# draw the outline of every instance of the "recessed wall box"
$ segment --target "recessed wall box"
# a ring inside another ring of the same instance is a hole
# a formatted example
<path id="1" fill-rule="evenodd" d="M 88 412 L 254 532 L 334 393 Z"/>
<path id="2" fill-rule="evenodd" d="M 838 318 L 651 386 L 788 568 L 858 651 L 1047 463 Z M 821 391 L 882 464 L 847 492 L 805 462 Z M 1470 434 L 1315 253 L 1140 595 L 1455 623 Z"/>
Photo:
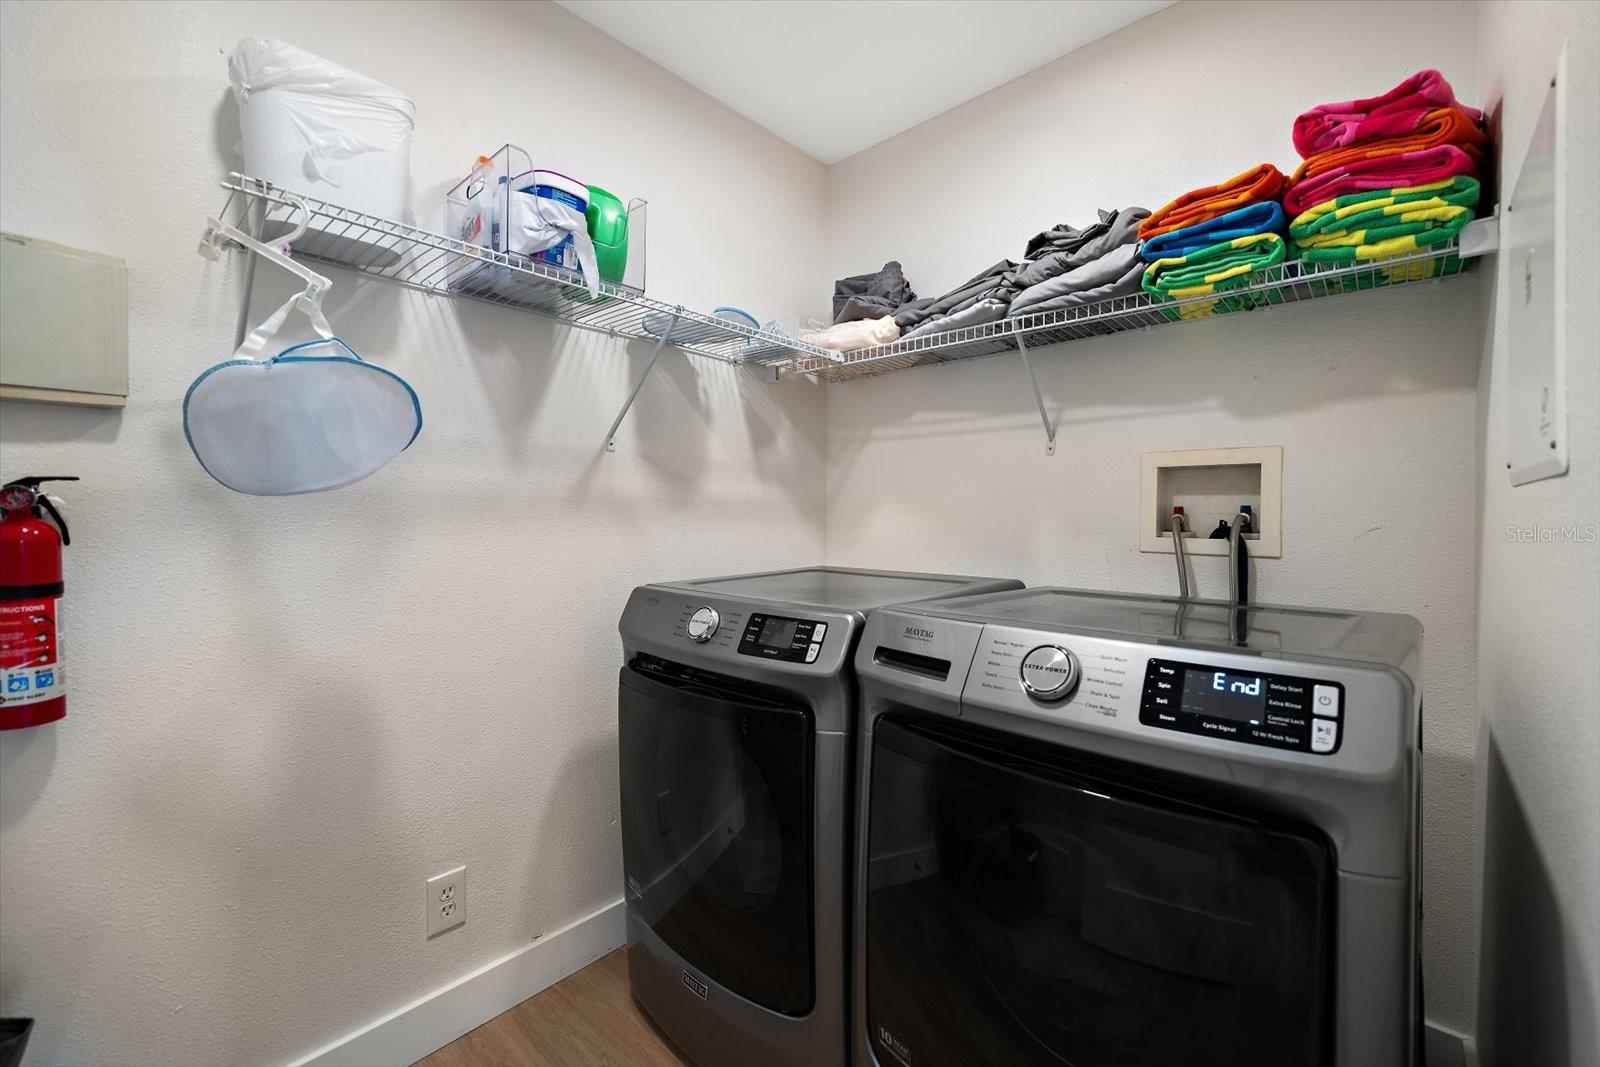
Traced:
<path id="1" fill-rule="evenodd" d="M 1249 504 L 1253 512 L 1252 531 L 1246 535 L 1251 556 L 1276 559 L 1282 556 L 1282 450 L 1281 446 L 1150 452 L 1141 454 L 1140 551 L 1167 554 L 1174 552 L 1167 526 L 1174 506 L 1184 507 L 1190 534 L 1183 543 L 1188 555 L 1227 555 L 1227 541 L 1207 536 L 1220 522 L 1231 520 L 1242 504 Z"/>

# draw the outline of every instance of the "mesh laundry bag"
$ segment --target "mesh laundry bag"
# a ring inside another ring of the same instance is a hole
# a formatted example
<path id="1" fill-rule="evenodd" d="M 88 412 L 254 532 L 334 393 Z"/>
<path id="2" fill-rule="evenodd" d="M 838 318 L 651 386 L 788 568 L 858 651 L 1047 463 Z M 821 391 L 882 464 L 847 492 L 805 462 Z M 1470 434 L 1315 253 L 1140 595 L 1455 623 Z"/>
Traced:
<path id="1" fill-rule="evenodd" d="M 307 291 L 291 298 L 243 341 L 233 358 L 208 369 L 193 382 L 183 402 L 185 436 L 201 465 L 215 480 L 236 491 L 256 495 L 286 495 L 337 489 L 368 477 L 406 449 L 421 431 L 422 415 L 417 393 L 399 375 L 363 361 L 345 342 L 333 336 L 319 306 L 328 281 L 295 263 L 293 269 L 311 282 Z M 305 312 L 322 338 L 297 344 L 268 359 L 257 358 L 294 308 Z M 218 233 L 235 241 L 244 236 L 219 225 Z M 269 259 L 287 258 L 273 249 Z"/>
<path id="2" fill-rule="evenodd" d="M 256 495 L 282 495 L 337 489 L 369 476 L 402 452 L 419 434 L 422 421 L 419 397 L 403 379 L 387 370 L 367 363 L 337 337 L 295 345 L 270 360 L 235 359 L 210 368 L 193 383 L 183 403 L 186 437 L 204 469 L 228 488 Z"/>

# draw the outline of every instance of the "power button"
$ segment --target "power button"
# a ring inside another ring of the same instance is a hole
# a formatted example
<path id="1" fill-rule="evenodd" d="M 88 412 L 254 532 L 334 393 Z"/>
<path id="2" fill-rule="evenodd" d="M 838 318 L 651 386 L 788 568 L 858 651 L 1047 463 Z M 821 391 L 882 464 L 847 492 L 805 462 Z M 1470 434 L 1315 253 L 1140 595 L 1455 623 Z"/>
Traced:
<path id="1" fill-rule="evenodd" d="M 1313 685 L 1312 700 L 1312 711 L 1314 716 L 1325 718 L 1340 718 L 1340 693 L 1337 686 L 1321 684 Z"/>

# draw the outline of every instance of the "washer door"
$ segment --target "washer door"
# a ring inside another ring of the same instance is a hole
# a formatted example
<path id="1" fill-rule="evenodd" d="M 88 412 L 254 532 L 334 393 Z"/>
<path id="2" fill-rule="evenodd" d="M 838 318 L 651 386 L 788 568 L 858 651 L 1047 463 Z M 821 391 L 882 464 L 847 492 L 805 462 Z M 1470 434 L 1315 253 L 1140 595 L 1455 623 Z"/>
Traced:
<path id="1" fill-rule="evenodd" d="M 675 951 L 707 978 L 754 1003 L 790 1015 L 808 1014 L 814 1002 L 812 913 L 814 732 L 810 709 L 781 691 L 640 655 L 622 670 L 619 688 L 621 815 L 628 905 Z"/>
<path id="2" fill-rule="evenodd" d="M 883 1067 L 988 1064 L 1088 1067 L 1317 1067 L 1331 1063 L 1333 856 L 1325 840 L 1312 829 L 1256 820 L 1192 792 L 1192 785 L 1071 751 L 963 724 L 891 716 L 878 720 L 873 739 L 865 925 L 868 1035 Z"/>

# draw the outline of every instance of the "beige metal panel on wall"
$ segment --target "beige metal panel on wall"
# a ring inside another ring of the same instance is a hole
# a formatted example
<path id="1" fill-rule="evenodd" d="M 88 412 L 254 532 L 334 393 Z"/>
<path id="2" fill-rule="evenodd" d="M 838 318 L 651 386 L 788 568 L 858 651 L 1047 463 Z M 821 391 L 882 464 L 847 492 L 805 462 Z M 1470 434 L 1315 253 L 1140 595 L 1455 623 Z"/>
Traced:
<path id="1" fill-rule="evenodd" d="M 0 397 L 121 407 L 127 395 L 127 272 L 124 260 L 4 232 L 0 237 Z"/>

